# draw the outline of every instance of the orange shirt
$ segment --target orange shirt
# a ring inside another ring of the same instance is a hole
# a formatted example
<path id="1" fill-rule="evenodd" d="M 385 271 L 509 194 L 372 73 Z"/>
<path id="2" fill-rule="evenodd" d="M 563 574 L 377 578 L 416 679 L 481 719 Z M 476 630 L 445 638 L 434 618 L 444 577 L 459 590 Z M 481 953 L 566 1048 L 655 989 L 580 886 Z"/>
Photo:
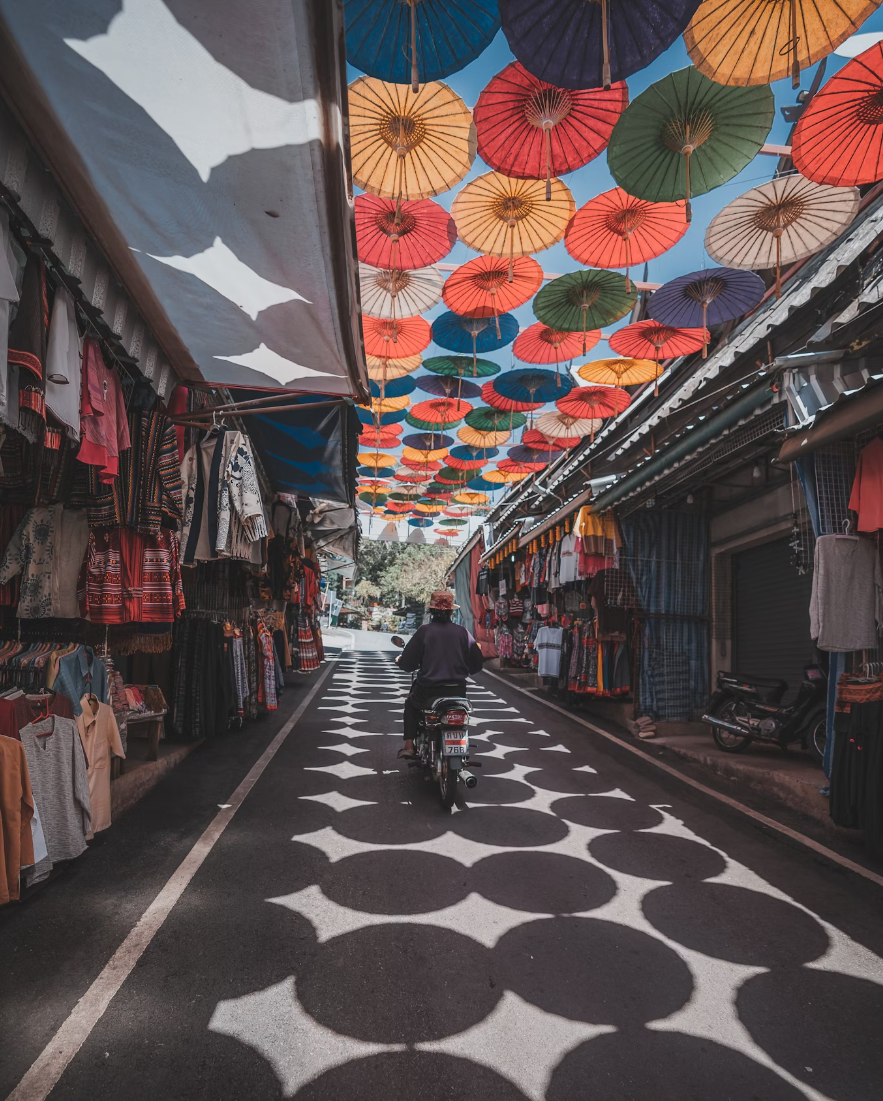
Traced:
<path id="1" fill-rule="evenodd" d="M 19 878 L 22 865 L 27 866 L 34 863 L 33 842 L 30 823 L 34 813 L 34 802 L 24 749 L 20 742 L 7 737 L 0 737 L 0 905 L 19 898 Z"/>

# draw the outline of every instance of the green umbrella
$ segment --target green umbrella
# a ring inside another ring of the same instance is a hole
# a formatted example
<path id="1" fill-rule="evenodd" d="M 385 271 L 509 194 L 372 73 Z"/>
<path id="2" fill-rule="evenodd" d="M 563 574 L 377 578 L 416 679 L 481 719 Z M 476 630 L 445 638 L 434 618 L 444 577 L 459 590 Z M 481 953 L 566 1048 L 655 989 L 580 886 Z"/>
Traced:
<path id="1" fill-rule="evenodd" d="M 500 410 L 490 407 L 476 407 L 465 415 L 466 424 L 480 432 L 490 432 L 512 430 L 522 427 L 526 422 L 526 418 L 523 413 Z"/>
<path id="2" fill-rule="evenodd" d="M 415 487 L 404 487 L 389 494 L 389 500 L 399 502 L 408 502 L 421 495 L 421 491 Z"/>
<path id="3" fill-rule="evenodd" d="M 758 154 L 770 131 L 775 113 L 774 94 L 769 86 L 731 86 L 715 83 L 692 66 L 669 74 L 645 90 L 630 105 L 617 121 L 607 150 L 608 166 L 617 184 L 634 197 L 653 202 L 674 202 L 686 198 L 686 221 L 691 221 L 691 196 L 703 194 L 731 180 Z"/>
<path id="4" fill-rule="evenodd" d="M 409 425 L 420 430 L 440 433 L 449 431 L 458 427 L 463 422 L 460 420 L 453 422 L 446 422 L 443 426 L 437 423 L 421 420 L 408 413 L 405 417 L 405 422 Z"/>
<path id="5" fill-rule="evenodd" d="M 586 269 L 566 274 L 555 279 L 538 292 L 534 300 L 534 312 L 537 319 L 549 328 L 583 334 L 583 354 L 586 353 L 586 335 L 589 331 L 614 322 L 633 309 L 638 293 L 627 281 L 626 277 L 618 273 L 601 269 Z"/>
<path id="6" fill-rule="evenodd" d="M 434 480 L 442 485 L 463 484 L 478 475 L 480 471 L 475 469 L 469 470 L 461 470 L 449 467 L 444 467 L 434 475 Z"/>
<path id="7" fill-rule="evenodd" d="M 388 495 L 382 492 L 366 491 L 362 491 L 358 493 L 358 498 L 363 501 L 376 505 L 381 505 L 385 503 Z"/>
<path id="8" fill-rule="evenodd" d="M 465 525 L 469 522 L 464 519 L 459 519 L 447 518 L 439 521 L 439 525 L 445 527 L 452 527 L 457 528 Z"/>
<path id="9" fill-rule="evenodd" d="M 431 372 L 437 374 L 464 378 L 483 377 L 488 377 L 498 374 L 501 369 L 499 365 L 486 359 L 478 358 L 473 362 L 473 358 L 466 356 L 439 356 L 423 360 L 422 366 Z"/>

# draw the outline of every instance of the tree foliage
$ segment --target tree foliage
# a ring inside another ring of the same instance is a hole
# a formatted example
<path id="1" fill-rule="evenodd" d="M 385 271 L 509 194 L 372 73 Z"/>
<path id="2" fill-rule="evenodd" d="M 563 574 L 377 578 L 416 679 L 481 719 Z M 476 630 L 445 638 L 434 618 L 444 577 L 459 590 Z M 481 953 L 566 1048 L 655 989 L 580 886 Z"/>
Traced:
<path id="1" fill-rule="evenodd" d="M 407 601 L 426 603 L 433 590 L 444 588 L 448 572 L 456 552 L 451 548 L 428 545 L 379 542 L 362 539 L 360 546 L 358 563 L 360 584 L 367 583 L 381 591 L 381 603 L 392 605 L 399 603 L 400 597 Z"/>

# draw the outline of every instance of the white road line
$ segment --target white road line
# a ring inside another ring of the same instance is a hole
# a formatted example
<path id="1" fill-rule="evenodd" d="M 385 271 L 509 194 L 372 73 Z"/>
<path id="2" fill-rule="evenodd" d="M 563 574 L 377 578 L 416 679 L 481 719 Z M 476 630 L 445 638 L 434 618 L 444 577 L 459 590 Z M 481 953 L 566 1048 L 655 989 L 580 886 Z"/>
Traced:
<path id="1" fill-rule="evenodd" d="M 58 1030 L 16 1087 L 8 1096 L 7 1101 L 44 1101 L 52 1090 L 111 1002 L 235 814 L 323 683 L 334 664 L 329 662 L 307 695 L 230 797 L 228 803 L 214 818 Z"/>
<path id="2" fill-rule="evenodd" d="M 489 670 L 485 670 L 486 674 L 506 684 L 513 690 L 528 696 L 538 704 L 547 707 L 584 726 L 611 742 L 646 761 L 695 789 L 733 808 L 847 869 L 883 887 L 883 877 L 806 836 L 718 791 L 699 782 L 590 722 L 557 705 L 536 696 L 530 690 L 511 684 L 504 678 Z"/>

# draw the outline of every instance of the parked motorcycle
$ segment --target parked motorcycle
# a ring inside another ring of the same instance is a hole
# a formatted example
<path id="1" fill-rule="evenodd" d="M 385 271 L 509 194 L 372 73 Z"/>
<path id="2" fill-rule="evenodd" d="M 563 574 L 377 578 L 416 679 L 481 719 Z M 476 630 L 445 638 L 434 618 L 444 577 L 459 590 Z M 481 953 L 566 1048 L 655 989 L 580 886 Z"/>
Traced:
<path id="1" fill-rule="evenodd" d="M 819 761 L 823 759 L 826 737 L 827 676 L 820 666 L 814 664 L 805 666 L 803 681 L 794 702 L 788 707 L 781 706 L 780 702 L 788 688 L 787 682 L 777 679 L 723 672 L 717 674 L 717 688 L 701 721 L 711 726 L 715 743 L 725 752 L 742 753 L 753 741 L 775 744 L 784 750 L 790 745 L 799 742 Z"/>
<path id="2" fill-rule="evenodd" d="M 455 803 L 458 782 L 462 781 L 469 790 L 477 785 L 477 778 L 466 766 L 469 762 L 469 719 L 472 709 L 468 699 L 459 694 L 458 686 L 450 686 L 451 692 L 445 691 L 448 686 L 440 685 L 437 696 L 430 705 L 422 709 L 414 744 L 417 759 L 409 762 L 409 767 L 423 768 L 439 785 L 442 803 L 448 809 Z M 404 647 L 404 641 L 398 636 L 393 636 L 390 641 L 398 647 Z"/>

